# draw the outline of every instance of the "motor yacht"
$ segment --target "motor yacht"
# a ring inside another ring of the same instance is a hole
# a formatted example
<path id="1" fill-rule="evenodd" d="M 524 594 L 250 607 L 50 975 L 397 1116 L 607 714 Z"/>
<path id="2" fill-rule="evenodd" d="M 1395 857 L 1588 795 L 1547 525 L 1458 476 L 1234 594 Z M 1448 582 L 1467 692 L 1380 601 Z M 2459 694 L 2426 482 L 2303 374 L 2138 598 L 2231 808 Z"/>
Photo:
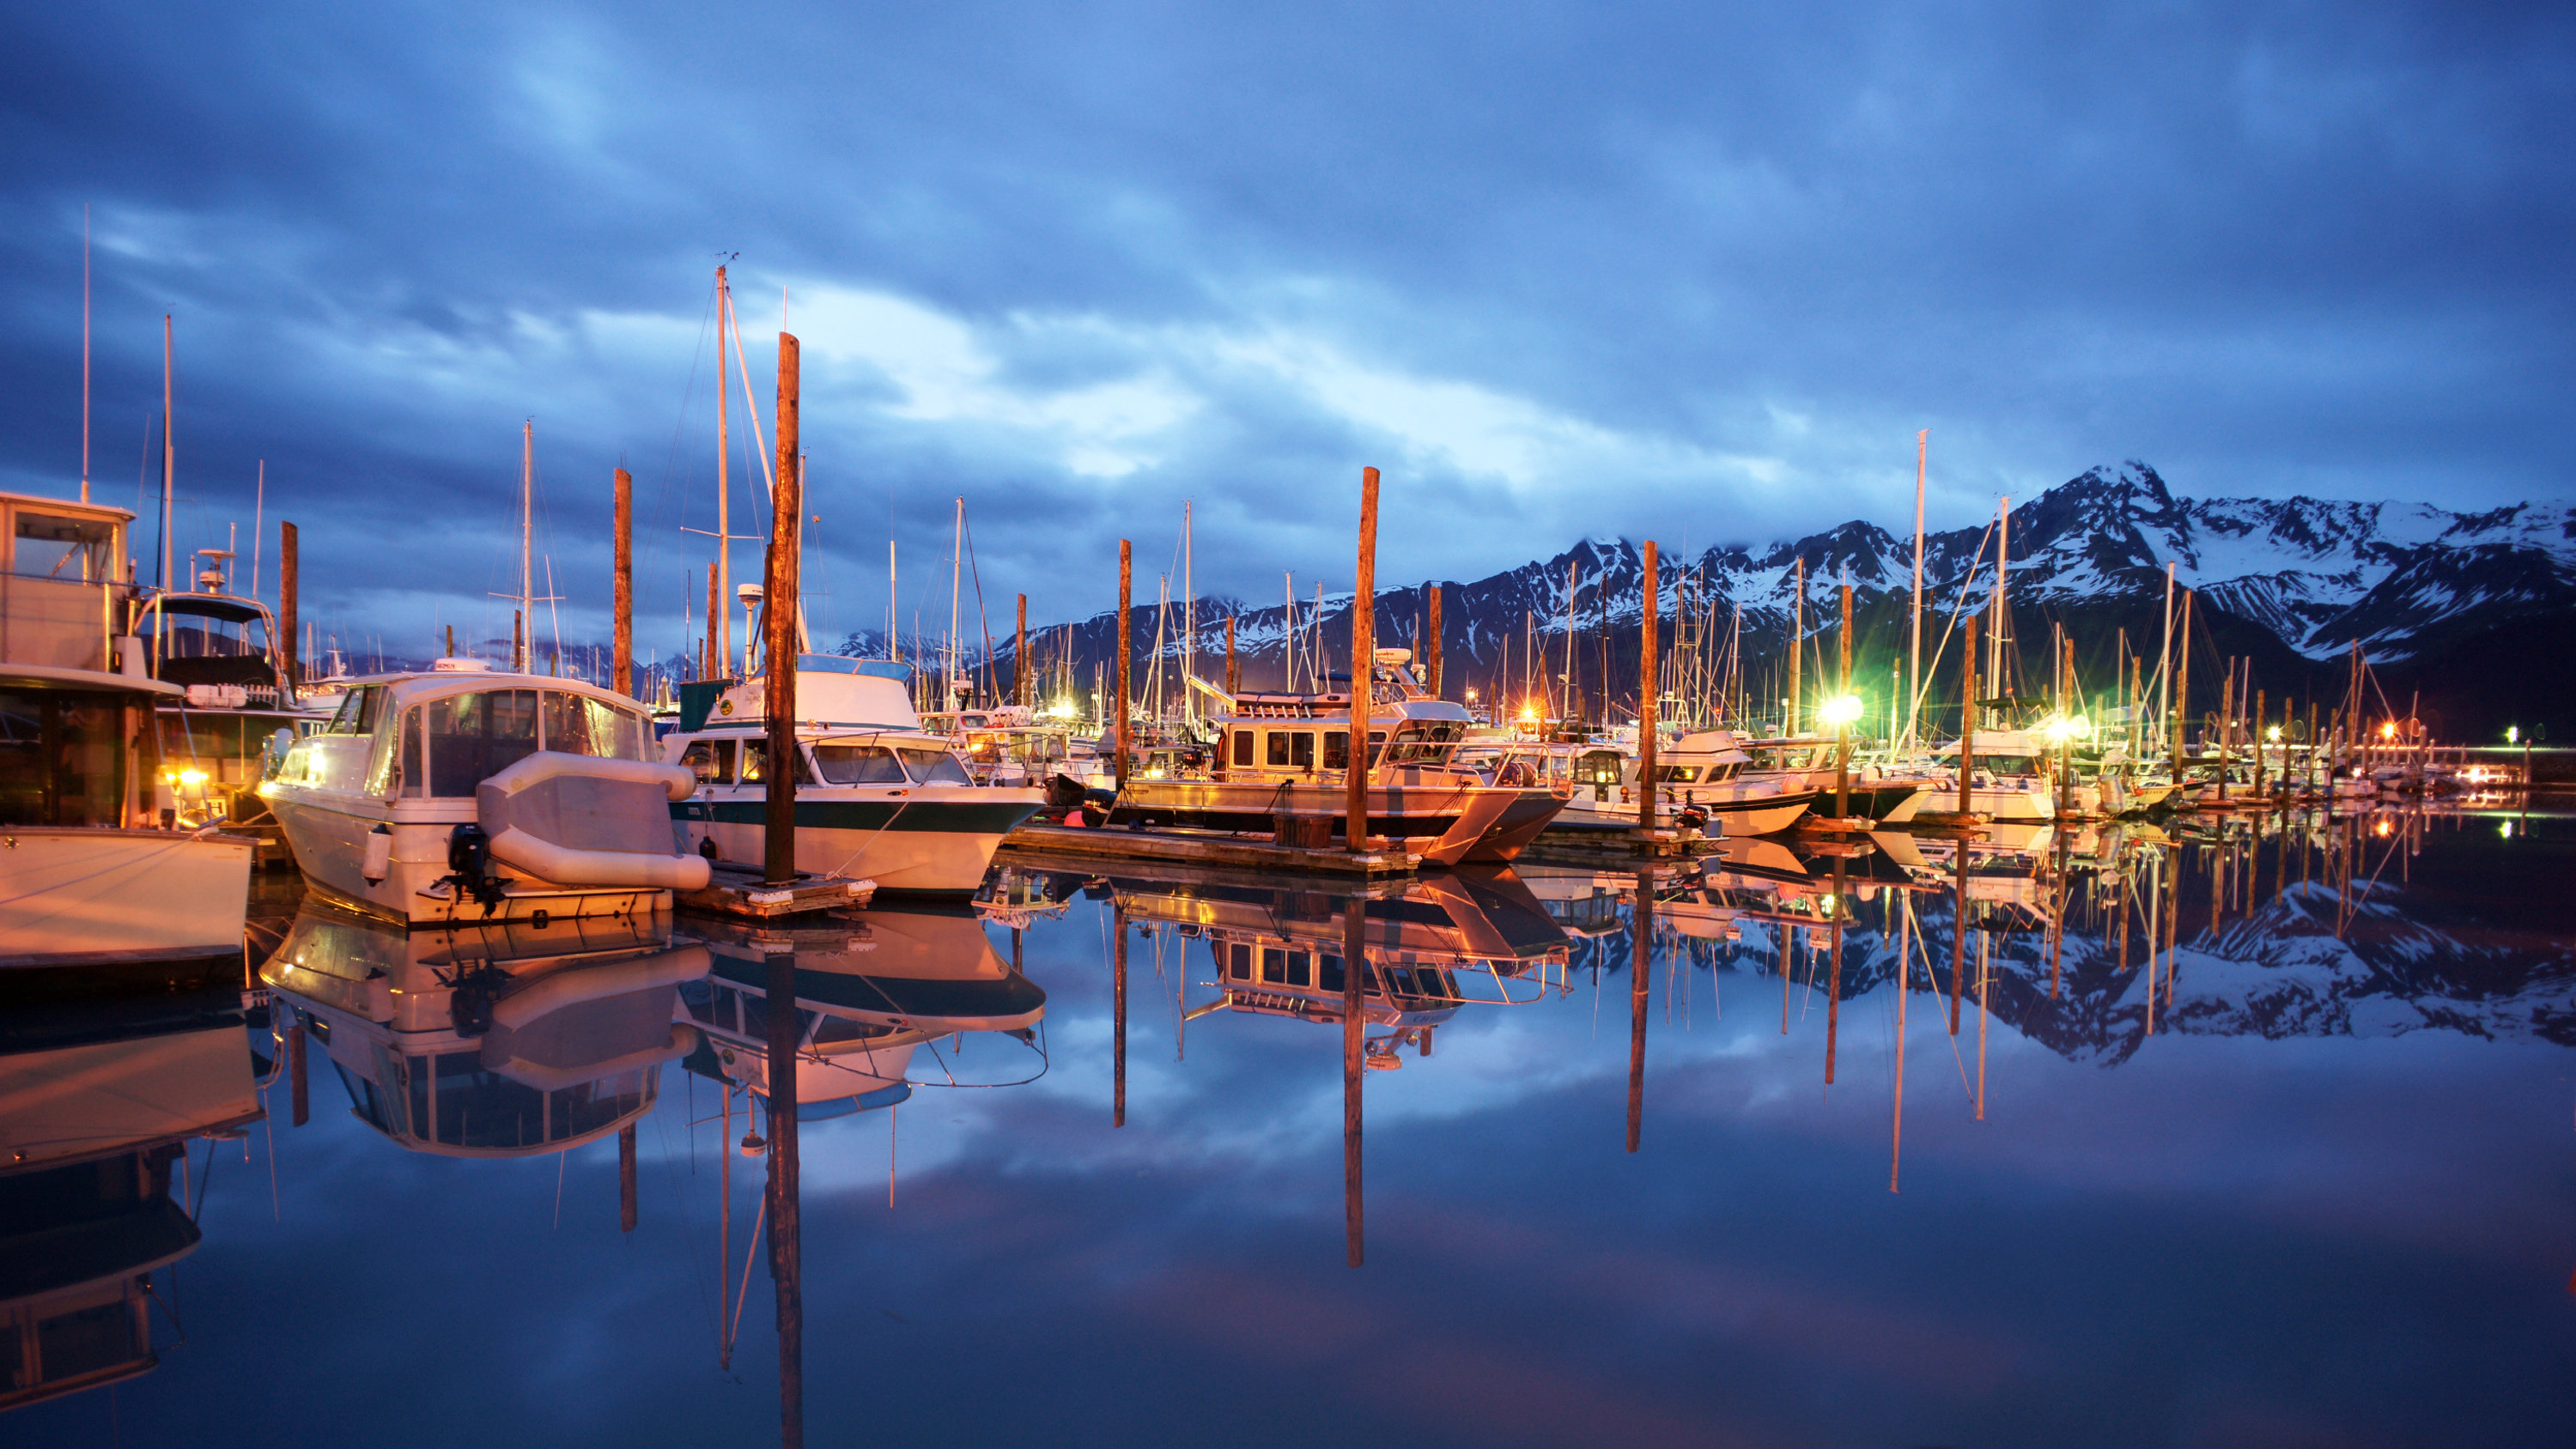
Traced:
<path id="1" fill-rule="evenodd" d="M 187 829 L 212 824 L 259 841 L 262 861 L 288 858 L 284 832 L 255 787 L 289 742 L 330 719 L 301 708 L 275 646 L 274 624 L 264 604 L 225 592 L 223 573 L 211 567 L 200 576 L 198 592 L 155 594 L 144 602 L 138 628 L 152 677 L 183 689 L 184 697 L 157 709 L 163 781 L 174 799 L 178 824 Z"/>
<path id="2" fill-rule="evenodd" d="M 443 658 L 431 669 L 354 680 L 330 722 L 292 745 L 258 793 L 279 818 L 305 879 L 317 889 L 394 921 L 427 924 L 474 920 L 649 914 L 670 909 L 672 891 L 702 888 L 711 877 L 706 859 L 674 849 L 668 808 L 695 791 L 692 773 L 660 761 L 642 706 L 609 690 L 574 679 L 496 672 L 480 661 Z"/>
<path id="3" fill-rule="evenodd" d="M 977 890 L 1002 839 L 1046 803 L 1042 788 L 977 784 L 956 755 L 951 737 L 924 730 L 911 698 L 906 665 L 807 653 L 797 663 L 796 866 L 801 871 L 874 880 L 885 893 L 966 896 Z M 686 770 L 697 787 L 692 798 L 675 797 L 667 812 L 682 848 L 716 859 L 756 863 L 763 859 L 768 771 L 764 680 L 754 679 L 684 685 L 680 721 L 662 742 L 666 760 Z"/>

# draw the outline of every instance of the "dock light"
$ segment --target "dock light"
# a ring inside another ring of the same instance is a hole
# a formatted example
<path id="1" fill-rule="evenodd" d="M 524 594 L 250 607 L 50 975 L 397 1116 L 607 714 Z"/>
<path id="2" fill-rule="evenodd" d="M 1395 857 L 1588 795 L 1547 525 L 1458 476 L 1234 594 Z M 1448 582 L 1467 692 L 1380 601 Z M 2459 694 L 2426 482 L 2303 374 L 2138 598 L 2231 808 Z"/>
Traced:
<path id="1" fill-rule="evenodd" d="M 1845 695 L 1823 702 L 1819 714 L 1824 722 L 1839 726 L 1849 725 L 1861 717 L 1863 701 L 1856 695 Z"/>
<path id="2" fill-rule="evenodd" d="M 2380 734 L 2383 739 L 2393 739 L 2397 732 L 2397 725 L 2393 720 L 2384 722 L 2380 728 Z"/>
<path id="3" fill-rule="evenodd" d="M 1470 688 L 1465 691 L 1465 701 L 1470 707 L 1477 703 L 1478 699 L 1477 690 Z"/>
<path id="4" fill-rule="evenodd" d="M 2506 737 L 2508 745 L 2518 742 L 2518 726 L 2509 726 Z"/>
<path id="5" fill-rule="evenodd" d="M 1521 723 L 1528 726 L 1535 726 L 1539 721 L 1539 715 L 1535 706 L 1525 705 L 1520 713 Z"/>
<path id="6" fill-rule="evenodd" d="M 2060 743 L 2089 737 L 2092 732 L 2092 727 L 2088 717 L 2080 715 L 2069 718 L 2060 718 L 2047 723 L 2046 732 L 2050 738 Z"/>
<path id="7" fill-rule="evenodd" d="M 202 786 L 208 777 L 203 770 L 189 769 L 179 772 L 178 779 L 183 787 L 192 789 Z"/>
<path id="8" fill-rule="evenodd" d="M 2276 744 L 2282 740 L 2282 728 L 2276 724 L 2267 728 L 2267 740 Z"/>
<path id="9" fill-rule="evenodd" d="M 1068 699 L 1061 699 L 1052 706 L 1048 712 L 1052 717 L 1068 719 L 1076 717 L 1077 711 L 1073 703 Z"/>

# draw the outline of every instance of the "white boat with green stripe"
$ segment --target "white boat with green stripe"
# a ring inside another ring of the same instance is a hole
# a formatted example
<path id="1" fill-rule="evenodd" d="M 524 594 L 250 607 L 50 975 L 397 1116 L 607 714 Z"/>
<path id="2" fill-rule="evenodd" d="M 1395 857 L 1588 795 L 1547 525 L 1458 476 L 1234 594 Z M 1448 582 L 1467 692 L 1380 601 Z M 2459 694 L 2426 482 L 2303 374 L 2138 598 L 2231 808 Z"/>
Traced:
<path id="1" fill-rule="evenodd" d="M 800 871 L 874 880 L 882 893 L 960 897 L 976 891 L 1003 839 L 1045 803 L 1042 789 L 975 784 L 945 736 L 925 732 L 911 700 L 909 667 L 897 662 L 805 653 L 797 663 L 796 866 Z M 692 771 L 699 788 L 670 809 L 679 845 L 719 860 L 756 863 L 762 859 L 770 768 L 765 730 L 765 683 L 757 678 L 684 684 L 679 725 L 664 738 L 665 758 Z"/>

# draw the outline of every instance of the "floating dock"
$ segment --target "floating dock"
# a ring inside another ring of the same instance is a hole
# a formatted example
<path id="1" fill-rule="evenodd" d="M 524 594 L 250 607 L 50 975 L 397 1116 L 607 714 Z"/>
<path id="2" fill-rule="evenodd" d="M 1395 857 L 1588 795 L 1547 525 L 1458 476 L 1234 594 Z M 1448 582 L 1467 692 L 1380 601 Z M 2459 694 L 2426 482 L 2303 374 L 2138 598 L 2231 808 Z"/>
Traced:
<path id="1" fill-rule="evenodd" d="M 674 891 L 674 905 L 679 910 L 755 920 L 768 920 L 838 909 L 862 909 L 871 901 L 877 885 L 872 880 L 800 873 L 793 882 L 780 886 L 766 882 L 761 871 L 746 865 L 717 861 L 708 886 L 695 891 Z"/>

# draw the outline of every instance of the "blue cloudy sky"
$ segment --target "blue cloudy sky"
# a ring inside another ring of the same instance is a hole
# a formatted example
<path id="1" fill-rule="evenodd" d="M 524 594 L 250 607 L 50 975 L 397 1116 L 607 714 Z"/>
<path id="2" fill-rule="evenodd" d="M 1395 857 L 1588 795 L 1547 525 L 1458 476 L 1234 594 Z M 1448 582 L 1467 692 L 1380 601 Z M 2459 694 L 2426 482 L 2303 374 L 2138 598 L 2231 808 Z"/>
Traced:
<path id="1" fill-rule="evenodd" d="M 1136 538 L 1147 594 L 1194 499 L 1201 586 L 1273 598 L 1281 571 L 1346 584 L 1358 468 L 1387 470 L 1384 578 L 1475 577 L 1591 535 L 1757 541 L 1858 516 L 1904 521 L 1916 428 L 1931 428 L 1936 527 L 2111 460 L 2145 458 L 2183 491 L 2497 502 L 2567 493 L 2576 13 L 2561 7 L 2184 4 L 2124 7 L 1343 5 L 830 6 L 784 12 L 627 5 L 12 6 L 0 24 L 0 313 L 7 321 L 0 488 L 69 492 L 80 473 L 81 225 L 95 228 L 94 474 L 104 497 L 131 503 L 158 394 L 159 316 L 178 318 L 181 549 L 250 523 L 256 466 L 306 539 L 309 609 L 417 654 L 440 621 L 499 631 L 488 594 L 514 588 L 518 425 L 536 419 L 542 513 L 570 638 L 605 618 L 607 473 L 622 459 L 638 479 L 646 640 L 670 639 L 713 498 L 711 267 L 733 262 L 763 410 L 782 290 L 803 348 L 818 625 L 835 631 L 883 618 L 885 539 L 904 546 L 903 610 L 944 616 L 950 500 L 966 497 L 987 598 L 1025 590 L 1039 619 L 1105 608 L 1117 536 Z"/>

